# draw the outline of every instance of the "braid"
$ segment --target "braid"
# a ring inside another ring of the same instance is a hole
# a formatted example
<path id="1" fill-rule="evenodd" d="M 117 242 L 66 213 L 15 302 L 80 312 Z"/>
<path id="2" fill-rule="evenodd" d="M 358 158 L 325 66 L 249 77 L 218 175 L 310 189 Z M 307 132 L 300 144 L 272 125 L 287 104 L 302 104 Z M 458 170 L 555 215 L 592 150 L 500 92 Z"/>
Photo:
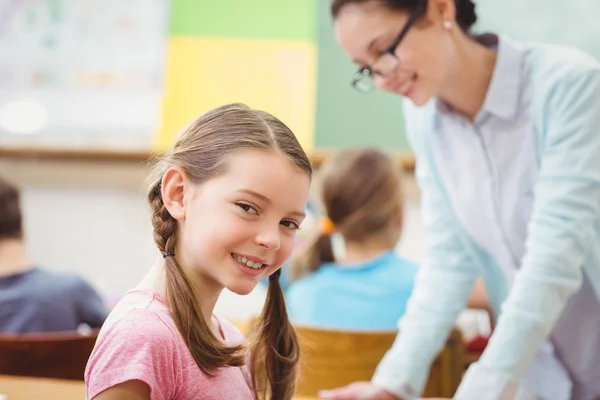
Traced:
<path id="1" fill-rule="evenodd" d="M 202 315 L 193 291 L 192 285 L 174 256 L 165 259 L 166 287 L 166 296 L 173 319 L 179 331 L 199 368 L 208 375 L 212 375 L 214 368 L 229 366 L 241 366 L 245 364 L 244 345 L 229 346 L 222 343 L 212 332 L 210 321 L 206 321 Z M 162 198 L 160 182 L 153 187 L 148 196 L 152 211 L 152 223 L 154 230 L 153 237 L 158 248 L 163 254 L 175 254 L 175 247 L 177 240 L 177 222 L 166 209 Z"/>
<path id="2" fill-rule="evenodd" d="M 154 229 L 153 238 L 159 250 L 163 253 L 174 253 L 176 240 L 177 228 L 177 221 L 173 218 L 164 205 L 161 193 L 161 187 L 160 183 L 149 193 L 149 200 L 153 212 L 152 215 L 152 224 Z"/>

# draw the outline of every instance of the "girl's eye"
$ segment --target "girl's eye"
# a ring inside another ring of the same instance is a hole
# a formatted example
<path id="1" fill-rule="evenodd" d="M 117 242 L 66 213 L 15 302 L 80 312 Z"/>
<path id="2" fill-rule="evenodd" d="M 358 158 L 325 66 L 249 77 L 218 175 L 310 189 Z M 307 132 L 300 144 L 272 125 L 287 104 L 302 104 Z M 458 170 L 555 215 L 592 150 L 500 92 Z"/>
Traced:
<path id="1" fill-rule="evenodd" d="M 243 203 L 237 203 L 236 205 L 242 209 L 246 212 L 250 214 L 258 214 L 258 211 L 253 207 L 247 204 Z"/>
<path id="2" fill-rule="evenodd" d="M 299 225 L 296 223 L 292 221 L 282 221 L 281 224 L 288 228 L 295 230 L 299 229 Z"/>

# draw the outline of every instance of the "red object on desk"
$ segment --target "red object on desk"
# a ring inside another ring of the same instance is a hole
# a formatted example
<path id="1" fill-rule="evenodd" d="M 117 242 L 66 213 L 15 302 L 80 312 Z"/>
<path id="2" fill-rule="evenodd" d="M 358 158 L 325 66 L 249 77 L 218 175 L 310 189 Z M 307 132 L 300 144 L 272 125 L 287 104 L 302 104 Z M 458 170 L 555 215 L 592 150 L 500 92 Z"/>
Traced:
<path id="1" fill-rule="evenodd" d="M 485 349 L 488 343 L 489 339 L 489 337 L 478 336 L 476 337 L 465 344 L 465 350 L 469 352 L 480 353 L 482 353 Z"/>

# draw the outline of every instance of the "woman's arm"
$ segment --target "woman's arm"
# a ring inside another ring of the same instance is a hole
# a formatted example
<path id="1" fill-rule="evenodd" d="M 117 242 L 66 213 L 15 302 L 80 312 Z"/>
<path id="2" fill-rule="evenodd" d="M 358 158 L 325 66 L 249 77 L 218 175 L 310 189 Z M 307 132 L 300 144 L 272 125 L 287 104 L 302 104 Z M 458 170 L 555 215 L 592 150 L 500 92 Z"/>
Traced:
<path id="1" fill-rule="evenodd" d="M 445 193 L 434 176 L 433 167 L 425 155 L 423 139 L 426 128 L 416 127 L 410 124 L 410 106 L 407 106 L 407 132 L 414 132 L 411 138 L 415 153 L 423 156 L 418 159 L 416 173 L 422 195 L 421 207 L 426 231 L 426 257 L 418 273 L 414 289 L 407 306 L 407 312 L 398 324 L 400 332 L 393 345 L 380 364 L 373 379 L 374 384 L 407 400 L 417 397 L 423 390 L 426 383 L 431 363 L 443 346 L 458 315 L 464 309 L 478 272 L 475 261 L 465 250 L 464 235 L 451 209 Z"/>
<path id="2" fill-rule="evenodd" d="M 590 246 L 594 246 L 594 230 L 600 214 L 600 69 L 589 69 L 566 77 L 550 92 L 545 111 L 548 116 L 542 146 L 540 171 L 535 190 L 535 200 L 529 227 L 525 257 L 491 339 L 479 362 L 468 371 L 456 395 L 456 399 L 503 399 L 502 394 L 514 390 L 543 342 L 549 334 L 570 297 L 581 286 L 584 258 Z"/>

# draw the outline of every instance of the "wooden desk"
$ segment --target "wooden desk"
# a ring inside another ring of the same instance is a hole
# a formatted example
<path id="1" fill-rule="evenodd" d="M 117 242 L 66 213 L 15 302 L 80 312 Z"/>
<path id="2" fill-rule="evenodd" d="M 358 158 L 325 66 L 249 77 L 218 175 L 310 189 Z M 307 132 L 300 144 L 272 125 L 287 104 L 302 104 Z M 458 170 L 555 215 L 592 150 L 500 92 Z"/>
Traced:
<path id="1" fill-rule="evenodd" d="M 0 375 L 0 394 L 6 395 L 8 400 L 32 400 L 36 399 L 55 400 L 85 400 L 85 385 L 83 381 L 76 381 L 12 376 Z"/>
<path id="2" fill-rule="evenodd" d="M 85 385 L 83 381 L 77 381 L 61 380 L 0 375 L 0 394 L 6 395 L 8 400 L 33 400 L 37 399 L 52 400 L 85 400 Z M 317 398 L 307 397 L 295 397 L 294 400 L 318 400 Z"/>

